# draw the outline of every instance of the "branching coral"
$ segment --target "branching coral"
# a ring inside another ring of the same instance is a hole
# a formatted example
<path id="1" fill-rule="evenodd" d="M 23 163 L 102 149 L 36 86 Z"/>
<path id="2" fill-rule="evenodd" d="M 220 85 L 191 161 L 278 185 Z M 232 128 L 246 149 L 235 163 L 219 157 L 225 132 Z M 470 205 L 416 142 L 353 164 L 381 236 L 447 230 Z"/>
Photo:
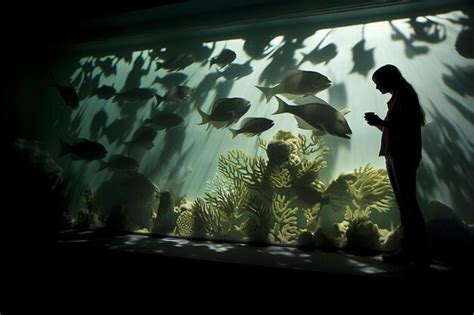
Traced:
<path id="1" fill-rule="evenodd" d="M 306 222 L 307 230 L 314 233 L 316 230 L 318 225 L 319 219 L 321 212 L 321 203 L 316 203 L 313 207 L 309 208 L 304 208 L 303 211 Z"/>
<path id="2" fill-rule="evenodd" d="M 390 182 L 387 175 L 386 171 L 382 169 L 375 169 L 369 165 L 367 165 L 363 168 L 359 168 L 354 171 L 355 180 L 349 180 L 349 191 L 353 197 L 355 205 L 360 209 L 365 209 L 376 210 L 380 212 L 385 212 L 390 210 L 394 205 L 394 197 Z"/>
<path id="3" fill-rule="evenodd" d="M 273 200 L 272 207 L 272 211 L 275 217 L 276 221 L 271 231 L 271 235 L 270 240 L 274 242 L 285 244 L 290 244 L 295 242 L 298 238 L 299 234 L 297 224 L 297 217 L 296 213 L 298 210 L 297 206 L 293 208 L 289 206 L 292 200 L 291 198 L 287 200 L 285 196 L 277 194 Z"/>

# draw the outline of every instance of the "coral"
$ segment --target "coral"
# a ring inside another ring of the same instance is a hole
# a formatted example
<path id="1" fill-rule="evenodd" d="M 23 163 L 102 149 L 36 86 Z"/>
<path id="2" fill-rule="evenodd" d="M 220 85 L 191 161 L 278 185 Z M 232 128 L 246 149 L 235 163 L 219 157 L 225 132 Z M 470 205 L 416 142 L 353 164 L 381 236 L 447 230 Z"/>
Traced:
<path id="1" fill-rule="evenodd" d="M 386 171 L 382 169 L 375 169 L 369 165 L 367 165 L 363 168 L 359 168 L 354 171 L 355 180 L 349 182 L 349 190 L 354 198 L 354 202 L 358 208 L 363 209 L 367 208 L 381 212 L 389 211 L 394 205 L 394 194 Z"/>
<path id="2" fill-rule="evenodd" d="M 213 207 L 208 203 L 206 203 L 202 198 L 197 198 L 192 206 L 195 214 L 196 215 L 195 222 L 200 222 L 203 230 L 208 237 L 212 238 L 217 235 L 221 235 L 223 230 L 222 220 L 223 218 L 218 211 L 219 208 Z M 192 227 L 195 228 L 196 226 Z M 192 232 L 195 233 L 195 231 Z"/>
<path id="3" fill-rule="evenodd" d="M 266 150 L 269 161 L 269 165 L 276 166 L 280 166 L 285 163 L 289 161 L 290 159 L 291 148 L 290 145 L 283 141 L 272 141 L 267 145 Z"/>
<path id="4" fill-rule="evenodd" d="M 377 225 L 370 221 L 369 217 L 359 217 L 351 221 L 350 222 L 346 232 L 346 238 L 347 240 L 346 249 L 350 251 L 380 250 L 381 248 L 380 236 L 379 230 Z"/>
<path id="5" fill-rule="evenodd" d="M 318 223 L 321 212 L 321 203 L 317 203 L 312 207 L 303 209 L 304 216 L 306 221 L 307 230 L 315 232 L 317 228 Z"/>
<path id="6" fill-rule="evenodd" d="M 262 242 L 269 242 L 269 229 L 270 223 L 272 219 L 271 209 L 269 204 L 261 199 L 255 196 L 251 196 L 244 210 L 241 214 L 241 216 L 245 216 L 245 219 L 240 225 L 236 226 L 236 229 L 246 235 L 249 240 L 253 241 Z"/>
<path id="7" fill-rule="evenodd" d="M 181 212 L 176 221 L 176 229 L 175 233 L 180 236 L 187 237 L 200 237 L 204 236 L 205 232 L 204 230 L 203 223 L 193 207 L 193 208 Z"/>
<path id="8" fill-rule="evenodd" d="M 286 196 L 277 194 L 274 198 L 272 204 L 272 211 L 275 217 L 276 221 L 273 226 L 270 232 L 270 240 L 274 242 L 285 244 L 290 244 L 295 242 L 298 238 L 297 217 L 296 215 L 298 208 L 292 208 L 289 206 L 292 200 L 293 199 L 286 200 Z"/>

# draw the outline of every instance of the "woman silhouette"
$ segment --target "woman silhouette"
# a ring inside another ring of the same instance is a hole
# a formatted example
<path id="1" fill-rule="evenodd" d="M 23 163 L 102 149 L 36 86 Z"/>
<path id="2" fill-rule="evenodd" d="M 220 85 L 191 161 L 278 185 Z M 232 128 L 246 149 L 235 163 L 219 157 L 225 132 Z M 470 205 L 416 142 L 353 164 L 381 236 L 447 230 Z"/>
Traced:
<path id="1" fill-rule="evenodd" d="M 376 70 L 372 77 L 377 89 L 383 94 L 390 93 L 392 96 L 388 102 L 388 110 L 386 116 L 383 120 L 373 113 L 366 113 L 365 118 L 368 124 L 379 128 L 382 132 L 381 146 L 379 155 L 385 157 L 386 161 L 387 172 L 394 192 L 400 213 L 400 220 L 402 232 L 402 240 L 400 250 L 391 255 L 383 255 L 383 261 L 390 263 L 408 263 L 412 262 L 418 265 L 427 266 L 430 262 L 424 219 L 417 201 L 416 190 L 416 172 L 422 157 L 422 145 L 421 128 L 425 122 L 424 113 L 420 105 L 417 94 L 413 88 L 404 78 L 398 68 L 392 65 L 385 65 Z"/>

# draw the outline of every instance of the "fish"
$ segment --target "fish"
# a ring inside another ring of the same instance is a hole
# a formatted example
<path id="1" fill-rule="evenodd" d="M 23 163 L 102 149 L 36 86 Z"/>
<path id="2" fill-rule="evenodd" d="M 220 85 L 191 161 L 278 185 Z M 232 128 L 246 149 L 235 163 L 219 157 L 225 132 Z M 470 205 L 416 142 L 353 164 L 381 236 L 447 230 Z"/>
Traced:
<path id="1" fill-rule="evenodd" d="M 79 97 L 75 89 L 70 85 L 61 84 L 56 82 L 52 84 L 57 90 L 61 96 L 65 103 L 65 105 L 70 107 L 76 110 L 79 106 Z"/>
<path id="2" fill-rule="evenodd" d="M 263 92 L 268 103 L 275 94 L 285 94 L 300 95 L 315 94 L 331 86 L 331 81 L 324 75 L 318 72 L 313 71 L 294 70 L 288 71 L 283 80 L 275 87 L 265 87 L 255 86 Z"/>
<path id="3" fill-rule="evenodd" d="M 180 102 L 184 101 L 190 98 L 193 92 L 192 88 L 188 86 L 179 85 L 177 86 L 172 86 L 161 99 L 161 101 Z"/>
<path id="4" fill-rule="evenodd" d="M 349 139 L 352 131 L 344 116 L 351 111 L 346 109 L 339 111 L 321 99 L 315 96 L 311 96 L 299 101 L 303 105 L 291 106 L 278 97 L 276 97 L 278 101 L 278 110 L 272 114 L 290 113 L 294 115 L 298 123 L 298 127 L 302 129 L 311 130 L 317 135 L 323 135 L 328 134 Z"/>
<path id="5" fill-rule="evenodd" d="M 144 124 L 148 124 L 158 129 L 164 129 L 168 130 L 168 129 L 176 126 L 184 122 L 184 119 L 180 115 L 173 113 L 165 111 L 155 111 L 151 117 L 151 118 L 145 120 Z"/>
<path id="6" fill-rule="evenodd" d="M 134 89 L 129 89 L 120 93 L 116 94 L 115 98 L 119 101 L 124 101 L 133 103 L 138 102 L 146 102 L 153 98 L 159 103 L 161 100 L 161 96 L 157 95 L 155 90 L 148 88 L 132 88 Z"/>
<path id="7" fill-rule="evenodd" d="M 116 89 L 114 87 L 107 85 L 102 85 L 101 87 L 97 88 L 94 94 L 100 99 L 110 99 L 116 95 L 117 93 Z"/>
<path id="8" fill-rule="evenodd" d="M 229 49 L 223 49 L 219 55 L 210 59 L 210 69 L 214 63 L 215 64 L 222 68 L 232 63 L 236 58 L 236 53 L 233 51 Z"/>
<path id="9" fill-rule="evenodd" d="M 162 85 L 167 88 L 170 88 L 176 85 L 179 85 L 185 81 L 188 77 L 189 76 L 183 73 L 170 73 L 162 77 L 156 76 L 156 77 L 153 83 L 158 83 Z"/>
<path id="10" fill-rule="evenodd" d="M 135 159 L 122 155 L 117 154 L 112 156 L 111 157 L 108 162 L 104 162 L 103 160 L 99 160 L 99 165 L 100 163 L 99 169 L 95 172 L 99 172 L 105 169 L 114 170 L 120 170 L 125 171 L 130 170 L 134 170 L 138 169 L 138 163 Z"/>
<path id="11" fill-rule="evenodd" d="M 101 159 L 105 157 L 107 153 L 107 151 L 104 146 L 97 142 L 84 139 L 79 139 L 75 144 L 71 145 L 60 139 L 60 157 L 69 153 L 74 160 L 84 160 L 88 162 L 95 160 Z"/>
<path id="12" fill-rule="evenodd" d="M 258 135 L 267 130 L 271 128 L 274 124 L 273 120 L 265 118 L 258 118 L 248 117 L 243 120 L 240 129 L 230 129 L 234 138 L 239 134 L 244 134 L 248 136 L 253 136 Z"/>
<path id="13" fill-rule="evenodd" d="M 201 115 L 202 121 L 200 125 L 208 123 L 219 129 L 234 123 L 248 111 L 250 107 L 250 101 L 242 98 L 234 97 L 236 98 L 223 98 L 219 99 L 214 102 L 212 110 L 210 114 L 205 114 L 199 107 L 198 110 L 199 114 Z"/>
<path id="14" fill-rule="evenodd" d="M 140 126 L 134 133 L 131 141 L 124 142 L 127 147 L 136 146 L 140 146 L 147 150 L 149 150 L 154 146 L 153 141 L 156 138 L 157 132 L 155 129 L 149 126 Z"/>
<path id="15" fill-rule="evenodd" d="M 335 44 L 331 43 L 322 48 L 317 47 L 312 51 L 310 53 L 306 54 L 302 53 L 303 57 L 300 63 L 300 65 L 306 61 L 310 61 L 312 64 L 317 65 L 324 62 L 326 66 L 331 60 L 337 56 L 338 52 L 337 48 Z"/>
<path id="16" fill-rule="evenodd" d="M 129 116 L 127 116 L 123 118 L 119 118 L 114 121 L 106 127 L 104 128 L 103 133 L 107 138 L 109 142 L 109 143 L 113 143 L 119 139 L 120 138 L 125 138 L 124 136 L 127 131 L 131 129 L 134 123 L 134 118 Z"/>
<path id="17" fill-rule="evenodd" d="M 244 64 L 231 64 L 222 72 L 222 76 L 228 80 L 233 79 L 237 80 L 241 78 L 251 74 L 253 72 L 253 68 L 250 64 L 250 60 Z"/>
<path id="18" fill-rule="evenodd" d="M 178 55 L 173 57 L 167 60 L 162 62 L 160 61 L 156 61 L 157 69 L 157 70 L 161 68 L 162 68 L 168 71 L 168 72 L 173 71 L 183 70 L 184 69 L 190 65 L 195 62 L 195 58 L 192 55 L 188 54 L 180 54 Z"/>

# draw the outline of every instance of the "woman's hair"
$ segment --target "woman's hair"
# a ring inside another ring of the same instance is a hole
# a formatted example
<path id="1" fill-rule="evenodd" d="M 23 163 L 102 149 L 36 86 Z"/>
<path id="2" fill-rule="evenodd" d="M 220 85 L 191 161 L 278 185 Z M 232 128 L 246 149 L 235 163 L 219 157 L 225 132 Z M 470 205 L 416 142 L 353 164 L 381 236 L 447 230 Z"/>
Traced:
<path id="1" fill-rule="evenodd" d="M 423 110 L 419 102 L 417 93 L 416 92 L 410 83 L 409 84 L 402 75 L 400 71 L 395 65 L 387 64 L 377 69 L 374 73 L 372 77 L 374 81 L 375 81 L 382 87 L 389 90 L 396 89 L 403 87 L 410 88 L 408 89 L 412 90 L 416 97 L 416 104 L 419 110 L 419 120 L 421 125 L 424 126 L 425 124 L 425 115 Z"/>

